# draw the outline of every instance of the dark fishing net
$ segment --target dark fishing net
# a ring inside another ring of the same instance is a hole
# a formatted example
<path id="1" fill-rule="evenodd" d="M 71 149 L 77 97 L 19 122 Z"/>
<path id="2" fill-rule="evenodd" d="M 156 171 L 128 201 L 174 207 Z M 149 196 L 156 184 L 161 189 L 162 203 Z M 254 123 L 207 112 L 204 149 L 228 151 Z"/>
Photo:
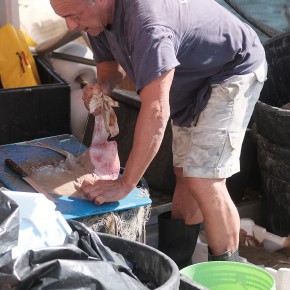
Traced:
<path id="1" fill-rule="evenodd" d="M 215 0 L 219 3 L 228 9 L 240 18 L 245 21 L 253 27 L 258 34 L 262 41 L 264 41 L 270 38 L 290 30 L 290 0 Z"/>

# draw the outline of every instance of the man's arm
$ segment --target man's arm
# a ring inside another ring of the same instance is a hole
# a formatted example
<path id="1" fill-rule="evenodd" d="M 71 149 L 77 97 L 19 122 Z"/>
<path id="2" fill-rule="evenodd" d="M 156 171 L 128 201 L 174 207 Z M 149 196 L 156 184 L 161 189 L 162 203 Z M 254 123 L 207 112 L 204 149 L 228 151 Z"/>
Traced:
<path id="1" fill-rule="evenodd" d="M 85 180 L 81 187 L 87 199 L 92 201 L 97 204 L 101 204 L 105 202 L 113 202 L 125 198 L 130 191 L 134 188 L 144 174 L 149 165 L 159 150 L 170 114 L 169 101 L 169 93 L 174 73 L 174 68 L 153 81 L 141 90 L 141 107 L 138 116 L 134 134 L 133 145 L 123 173 L 120 179 L 112 180 Z"/>
<path id="2" fill-rule="evenodd" d="M 137 121 L 134 135 L 133 144 L 122 178 L 122 181 L 131 188 L 134 188 L 140 179 L 144 174 L 146 170 L 157 153 L 160 147 L 164 134 L 170 113 L 169 100 L 169 91 L 171 86 L 174 73 L 174 68 L 172 70 L 164 74 L 150 83 L 150 84 L 143 88 L 140 93 L 141 101 L 141 106 Z"/>
<path id="3" fill-rule="evenodd" d="M 122 81 L 125 76 L 125 73 L 121 66 L 115 61 L 105 61 L 103 62 L 97 63 L 96 68 L 97 66 L 97 81 L 101 86 L 104 94 L 106 95 L 110 95 L 115 86 Z"/>

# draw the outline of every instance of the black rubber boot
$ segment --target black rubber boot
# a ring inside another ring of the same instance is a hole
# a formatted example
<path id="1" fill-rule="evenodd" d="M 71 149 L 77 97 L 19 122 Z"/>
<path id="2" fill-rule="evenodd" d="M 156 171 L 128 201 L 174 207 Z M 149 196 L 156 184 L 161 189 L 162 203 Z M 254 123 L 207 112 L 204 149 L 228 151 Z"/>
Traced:
<path id="1" fill-rule="evenodd" d="M 210 249 L 208 249 L 208 261 L 229 261 L 240 262 L 241 260 L 239 256 L 239 252 L 237 249 L 236 251 L 232 253 L 231 251 L 226 251 L 225 253 L 218 255 L 212 255 Z"/>
<path id="2" fill-rule="evenodd" d="M 171 219 L 171 212 L 170 211 L 162 213 L 158 217 L 158 224 L 159 236 L 158 249 L 165 254 L 171 258 L 177 265 L 181 269 L 191 264 L 191 258 L 193 254 L 196 244 L 197 240 L 199 234 L 200 224 L 190 225 L 186 225 L 183 220 L 179 219 Z"/>

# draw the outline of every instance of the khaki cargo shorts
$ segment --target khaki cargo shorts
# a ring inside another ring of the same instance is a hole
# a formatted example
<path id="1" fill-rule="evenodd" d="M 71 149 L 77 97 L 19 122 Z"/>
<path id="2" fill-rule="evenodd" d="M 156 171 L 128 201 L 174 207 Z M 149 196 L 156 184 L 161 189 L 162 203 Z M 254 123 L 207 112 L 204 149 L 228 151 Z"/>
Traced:
<path id="1" fill-rule="evenodd" d="M 193 122 L 190 127 L 181 127 L 175 126 L 172 122 L 173 138 L 173 166 L 183 168 L 184 177 L 214 178 L 226 178 L 240 171 L 240 161 L 239 161 L 242 144 L 247 127 L 267 75 L 267 65 L 265 61 L 255 72 L 244 75 L 236 75 L 219 84 L 212 84 L 212 94 L 206 107 L 200 114 L 198 120 Z"/>

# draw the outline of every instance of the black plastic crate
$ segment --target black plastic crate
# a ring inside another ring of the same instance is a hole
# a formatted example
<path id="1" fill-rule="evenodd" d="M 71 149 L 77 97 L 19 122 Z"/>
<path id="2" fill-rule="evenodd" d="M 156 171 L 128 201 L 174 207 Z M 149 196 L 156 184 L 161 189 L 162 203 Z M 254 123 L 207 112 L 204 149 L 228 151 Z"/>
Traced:
<path id="1" fill-rule="evenodd" d="M 58 75 L 44 57 L 36 55 L 34 57 L 42 85 L 37 86 L 8 89 L 0 88 L 0 145 L 13 143 L 62 134 L 71 134 L 70 121 L 70 85 Z"/>

